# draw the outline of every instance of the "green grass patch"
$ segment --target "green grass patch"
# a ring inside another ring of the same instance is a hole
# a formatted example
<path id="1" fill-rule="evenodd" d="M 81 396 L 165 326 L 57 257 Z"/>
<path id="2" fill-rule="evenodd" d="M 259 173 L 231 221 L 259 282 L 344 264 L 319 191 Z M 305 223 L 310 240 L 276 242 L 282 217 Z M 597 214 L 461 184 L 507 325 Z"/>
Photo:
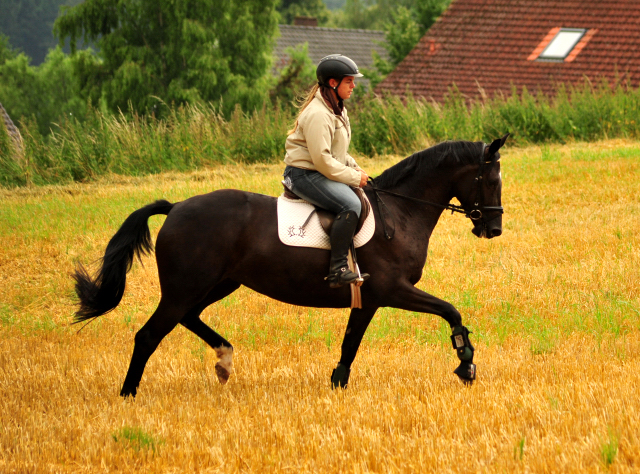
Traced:
<path id="1" fill-rule="evenodd" d="M 162 439 L 144 431 L 138 427 L 133 427 L 125 426 L 111 434 L 113 441 L 129 449 L 137 451 L 149 450 L 156 453 L 158 449 L 164 442 Z"/>
<path id="2" fill-rule="evenodd" d="M 626 148 L 609 150 L 575 150 L 571 152 L 571 159 L 579 161 L 597 161 L 611 159 L 618 159 L 622 158 L 637 159 L 640 155 L 640 147 L 630 147 Z"/>
<path id="3" fill-rule="evenodd" d="M 602 464 L 605 469 L 609 469 L 614 463 L 618 453 L 619 449 L 619 436 L 613 432 L 614 431 L 609 427 L 608 434 L 608 438 L 601 443 L 600 450 L 600 460 Z"/>
<path id="4" fill-rule="evenodd" d="M 3 327 L 7 328 L 12 326 L 16 324 L 16 311 L 13 307 L 9 305 L 4 303 L 0 303 L 0 323 Z"/>
<path id="5" fill-rule="evenodd" d="M 514 448 L 514 459 L 518 461 L 522 461 L 524 457 L 524 451 L 526 439 L 527 438 L 523 436 L 517 443 L 515 447 Z"/>

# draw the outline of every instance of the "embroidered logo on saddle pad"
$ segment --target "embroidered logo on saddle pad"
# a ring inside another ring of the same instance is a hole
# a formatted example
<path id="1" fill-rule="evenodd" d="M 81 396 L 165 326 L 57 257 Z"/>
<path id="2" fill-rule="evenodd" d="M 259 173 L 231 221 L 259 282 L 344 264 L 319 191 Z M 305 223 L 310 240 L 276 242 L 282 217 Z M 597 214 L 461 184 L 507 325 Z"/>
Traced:
<path id="1" fill-rule="evenodd" d="M 293 246 L 326 249 L 330 249 L 330 240 L 323 228 L 312 204 L 301 199 L 290 199 L 281 194 L 278 199 L 277 205 L 278 223 L 278 232 L 280 240 L 286 245 Z M 373 212 L 370 212 L 360 230 L 354 237 L 355 248 L 363 246 L 371 239 L 375 230 L 375 221 Z"/>

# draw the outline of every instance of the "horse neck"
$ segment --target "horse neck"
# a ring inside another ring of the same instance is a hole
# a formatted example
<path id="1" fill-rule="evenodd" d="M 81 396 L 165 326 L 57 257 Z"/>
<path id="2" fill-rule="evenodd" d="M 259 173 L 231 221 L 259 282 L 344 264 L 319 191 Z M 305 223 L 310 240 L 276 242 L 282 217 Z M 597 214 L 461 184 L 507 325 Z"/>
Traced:
<path id="1" fill-rule="evenodd" d="M 456 170 L 448 168 L 431 169 L 427 175 L 414 175 L 407 178 L 389 190 L 404 195 L 409 197 L 443 205 L 446 205 L 453 198 L 453 180 Z"/>
<path id="2" fill-rule="evenodd" d="M 443 206 L 449 203 L 453 196 L 453 171 L 446 169 L 432 169 L 427 176 L 414 175 L 406 178 L 400 183 L 387 190 L 419 200 L 437 204 Z M 436 225 L 444 209 L 441 207 L 422 202 L 399 198 L 393 198 L 393 205 L 399 212 L 398 214 L 406 217 L 406 226 L 419 228 L 420 233 L 428 238 Z"/>

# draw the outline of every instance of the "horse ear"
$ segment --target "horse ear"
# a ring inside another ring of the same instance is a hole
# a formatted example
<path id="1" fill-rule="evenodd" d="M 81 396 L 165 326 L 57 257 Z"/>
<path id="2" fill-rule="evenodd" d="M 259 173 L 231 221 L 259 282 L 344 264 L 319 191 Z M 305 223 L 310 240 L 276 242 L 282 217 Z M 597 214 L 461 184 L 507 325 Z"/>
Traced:
<path id="1" fill-rule="evenodd" d="M 494 140 L 489 147 L 488 152 L 488 156 L 493 156 L 505 143 L 507 139 L 510 134 L 506 133 L 502 138 Z"/>

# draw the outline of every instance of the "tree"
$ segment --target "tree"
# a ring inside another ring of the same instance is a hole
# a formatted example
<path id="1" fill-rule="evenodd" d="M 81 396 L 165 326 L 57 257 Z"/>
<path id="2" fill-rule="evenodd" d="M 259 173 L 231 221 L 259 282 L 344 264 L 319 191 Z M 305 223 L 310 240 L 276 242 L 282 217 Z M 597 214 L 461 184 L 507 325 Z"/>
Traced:
<path id="1" fill-rule="evenodd" d="M 293 48 L 287 48 L 286 53 L 289 57 L 289 60 L 285 67 L 281 70 L 270 92 L 271 101 L 287 107 L 292 106 L 299 97 L 310 89 L 316 81 L 316 67 L 309 57 L 308 52 L 308 42 Z"/>
<path id="2" fill-rule="evenodd" d="M 350 28 L 382 30 L 398 8 L 403 6 L 409 8 L 416 0 L 346 0 L 345 4 L 342 10 L 334 13 L 332 19 L 333 25 L 344 28 Z"/>
<path id="3" fill-rule="evenodd" d="M 276 28 L 275 0 L 87 0 L 75 7 L 65 8 L 54 24 L 54 33 L 61 42 L 68 38 L 73 49 L 78 40 L 95 42 L 99 50 L 100 64 L 85 69 L 84 81 L 98 85 L 108 108 L 114 111 L 128 111 L 130 107 L 139 112 L 152 112 L 159 102 L 179 104 L 222 100 L 228 109 L 238 102 L 248 108 L 253 107 L 266 97 L 266 74 L 270 66 L 272 46 Z"/>
<path id="4" fill-rule="evenodd" d="M 420 29 L 420 38 L 444 12 L 448 7 L 452 0 L 417 0 L 414 5 L 413 8 L 416 14 L 415 17 Z"/>
<path id="5" fill-rule="evenodd" d="M 296 16 L 303 16 L 314 17 L 318 20 L 319 24 L 325 24 L 329 17 L 329 11 L 324 1 L 322 0 L 280 0 L 277 9 L 281 16 L 281 22 L 285 24 L 292 24 Z"/>
<path id="6" fill-rule="evenodd" d="M 13 51 L 7 52 L 0 40 L 0 101 L 17 124 L 21 119 L 35 119 L 41 134 L 48 134 L 53 122 L 67 118 L 83 118 L 87 104 L 78 94 L 79 84 L 78 85 L 79 70 L 94 60 L 89 52 L 82 51 L 72 59 L 59 48 L 51 50 L 42 64 L 38 66 L 31 66 L 29 57 L 22 53 L 17 54 Z"/>

